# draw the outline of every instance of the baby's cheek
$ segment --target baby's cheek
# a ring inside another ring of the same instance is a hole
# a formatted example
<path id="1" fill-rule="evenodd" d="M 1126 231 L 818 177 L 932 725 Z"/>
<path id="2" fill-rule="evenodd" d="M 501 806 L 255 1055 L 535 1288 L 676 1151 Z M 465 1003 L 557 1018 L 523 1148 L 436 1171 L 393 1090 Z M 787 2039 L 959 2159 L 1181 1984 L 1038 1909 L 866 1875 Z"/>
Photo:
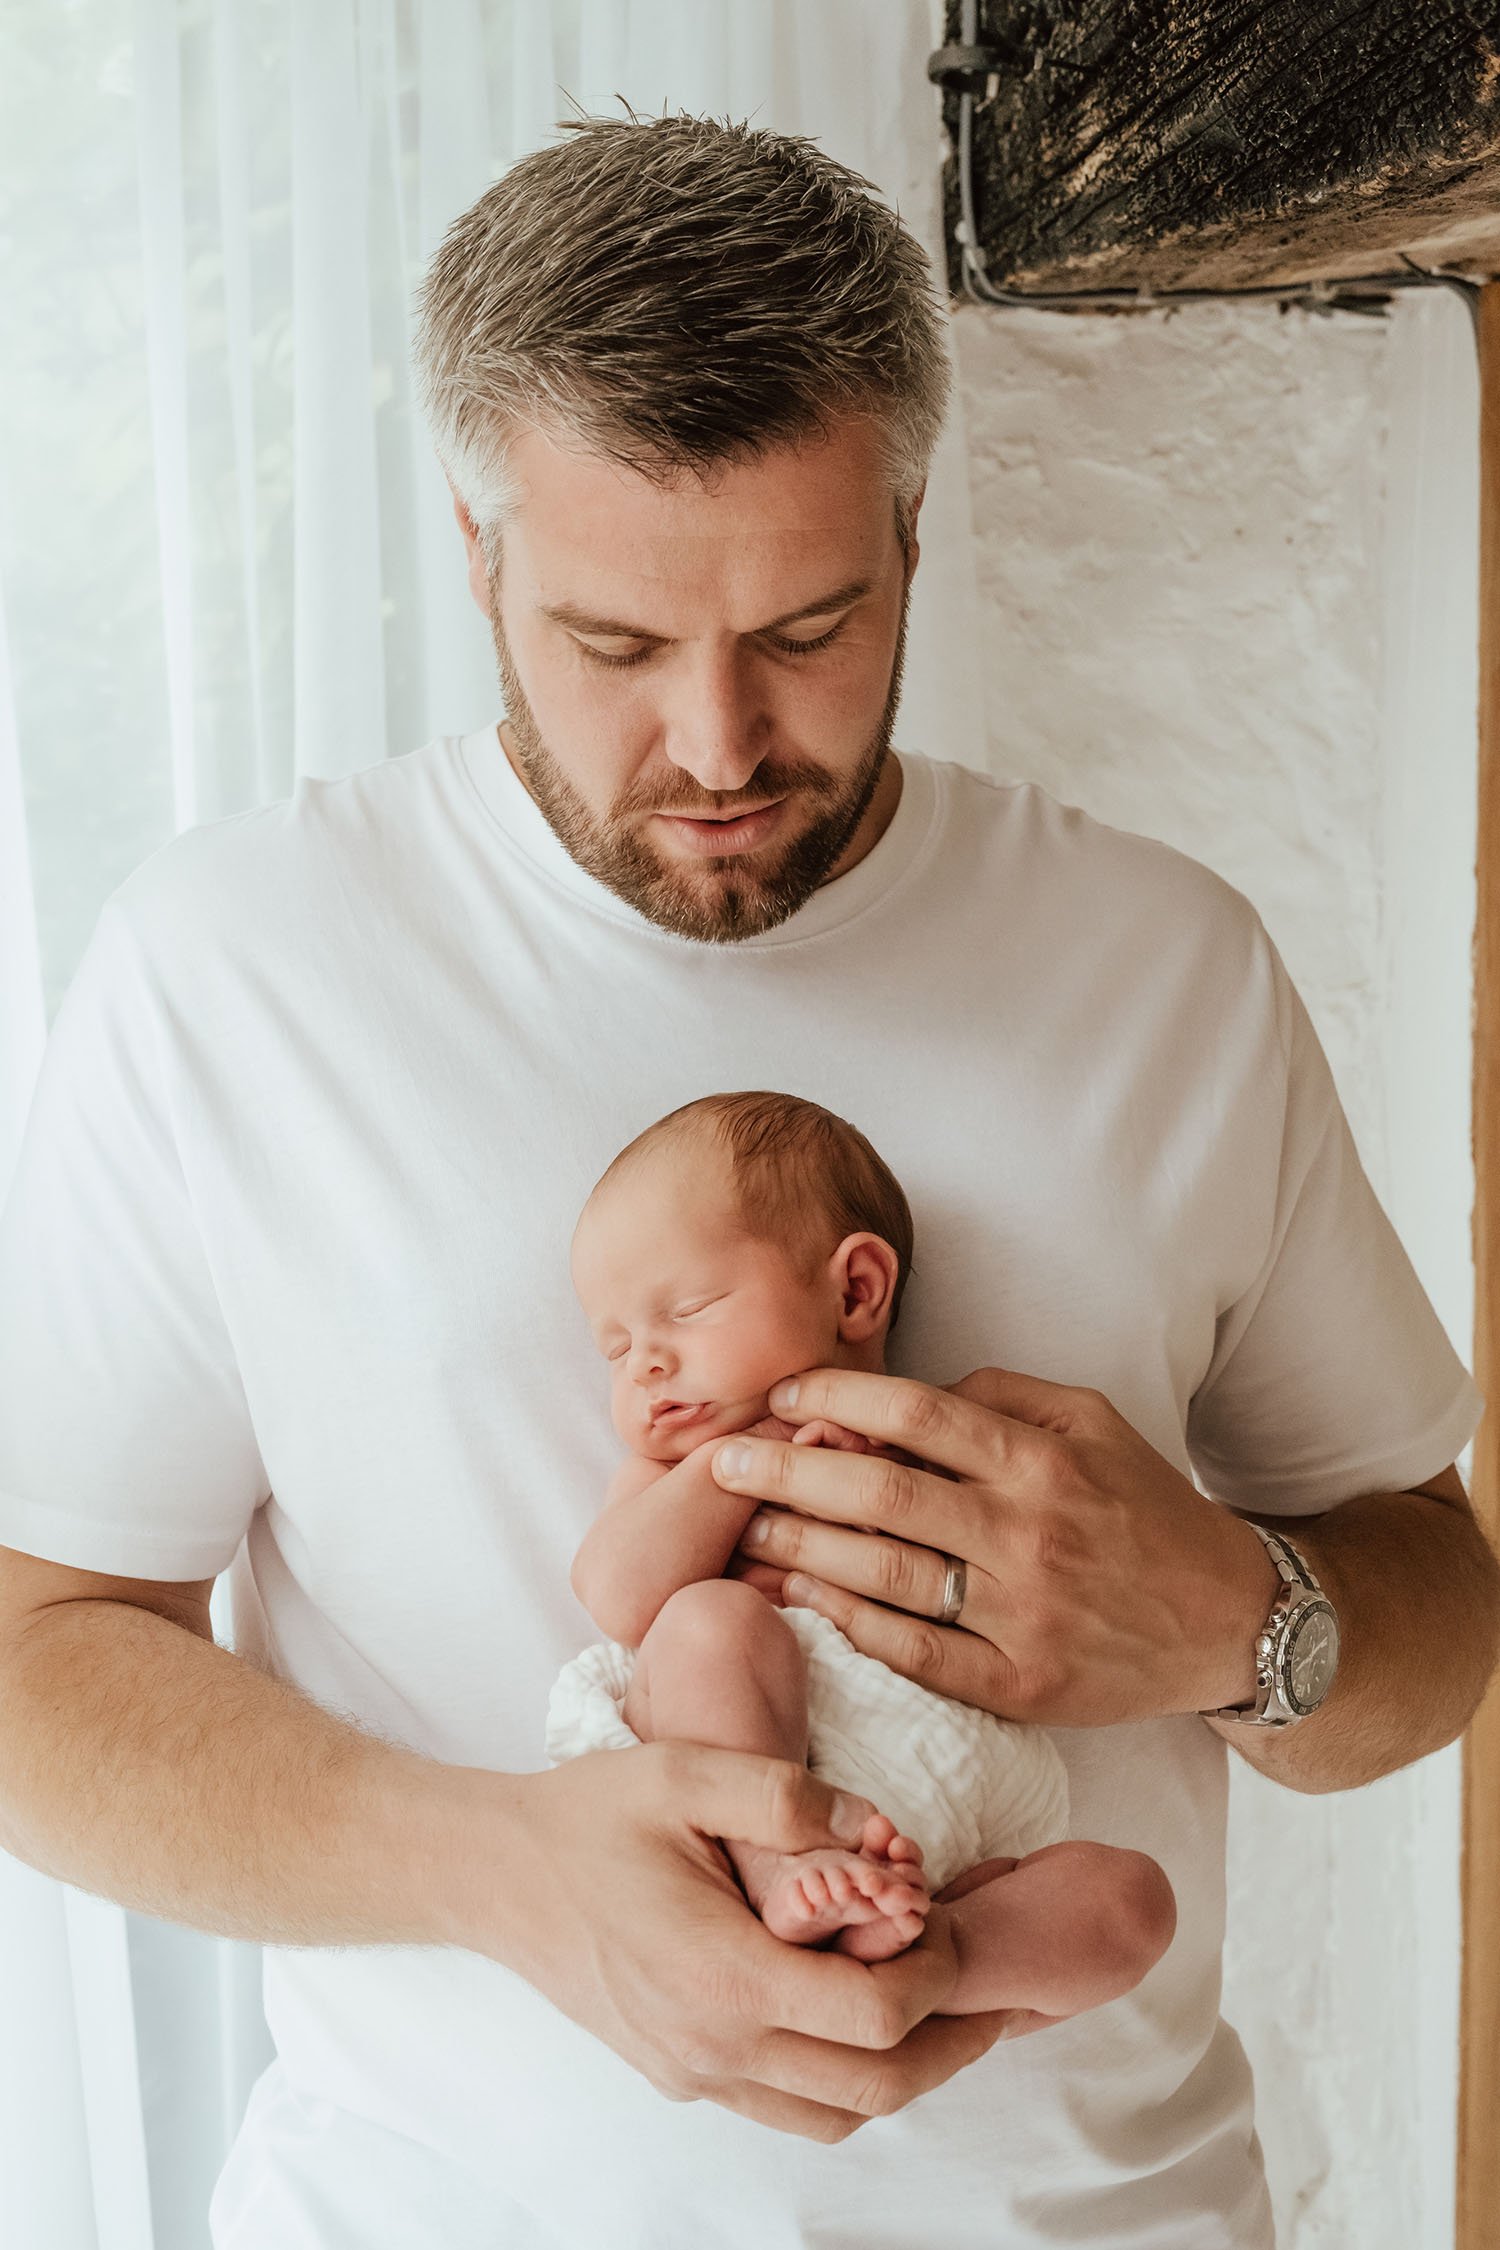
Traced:
<path id="1" fill-rule="evenodd" d="M 638 1418 L 632 1414 L 630 1399 L 620 1384 L 615 1381 L 611 1391 L 611 1420 L 617 1435 L 628 1444 L 633 1444 L 639 1433 Z"/>
<path id="2" fill-rule="evenodd" d="M 731 1342 L 726 1336 L 724 1349 L 714 1353 L 703 1368 L 705 1390 L 726 1401 L 765 1398 L 773 1384 L 784 1376 L 787 1361 L 783 1351 L 770 1351 Z"/>

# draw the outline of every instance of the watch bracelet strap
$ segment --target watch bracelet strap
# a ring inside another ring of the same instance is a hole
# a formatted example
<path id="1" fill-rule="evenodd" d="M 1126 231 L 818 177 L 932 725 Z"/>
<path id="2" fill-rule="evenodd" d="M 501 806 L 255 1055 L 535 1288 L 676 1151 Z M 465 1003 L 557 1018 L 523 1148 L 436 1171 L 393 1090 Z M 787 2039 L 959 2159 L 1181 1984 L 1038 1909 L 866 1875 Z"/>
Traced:
<path id="1" fill-rule="evenodd" d="M 1261 1539 L 1277 1570 L 1281 1584 L 1266 1630 L 1287 1613 L 1282 1604 L 1287 1588 L 1297 1588 L 1321 1596 L 1322 1589 L 1310 1566 L 1290 1541 L 1248 1518 L 1243 1518 Z M 1256 1694 L 1247 1705 L 1222 1707 L 1199 1715 L 1261 1726 L 1284 1726 L 1296 1723 L 1297 1714 L 1262 1715 L 1262 1684 L 1258 1681 Z M 1268 1693 L 1264 1700 L 1268 1706 L 1272 1698 Z"/>
<path id="2" fill-rule="evenodd" d="M 1250 1526 L 1261 1538 L 1277 1567 L 1284 1585 L 1299 1585 L 1315 1593 L 1321 1593 L 1322 1589 L 1306 1559 L 1296 1547 L 1281 1534 L 1272 1532 L 1262 1525 L 1252 1522 Z"/>

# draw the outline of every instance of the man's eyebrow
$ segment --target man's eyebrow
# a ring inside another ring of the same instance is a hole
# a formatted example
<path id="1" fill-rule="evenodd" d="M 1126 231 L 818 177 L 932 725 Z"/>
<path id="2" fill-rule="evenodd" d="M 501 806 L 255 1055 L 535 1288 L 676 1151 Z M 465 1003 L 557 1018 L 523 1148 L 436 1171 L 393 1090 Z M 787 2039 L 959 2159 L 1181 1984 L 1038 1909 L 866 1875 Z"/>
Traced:
<path id="1" fill-rule="evenodd" d="M 594 616 L 569 603 L 541 605 L 541 614 L 571 630 L 607 637 L 625 637 L 661 642 L 668 638 L 650 629 L 619 620 Z M 771 621 L 755 631 L 772 632 L 806 619 L 848 608 L 872 591 L 873 580 L 858 579 Z"/>

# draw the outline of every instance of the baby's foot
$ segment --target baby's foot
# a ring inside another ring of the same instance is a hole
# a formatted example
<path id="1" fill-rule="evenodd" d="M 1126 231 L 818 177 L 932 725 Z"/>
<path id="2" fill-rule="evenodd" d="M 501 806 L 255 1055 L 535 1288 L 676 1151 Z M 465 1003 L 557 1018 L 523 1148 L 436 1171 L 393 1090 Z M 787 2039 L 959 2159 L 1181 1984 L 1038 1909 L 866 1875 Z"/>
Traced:
<path id="1" fill-rule="evenodd" d="M 926 1907 L 931 1904 L 930 1891 L 922 1869 L 923 1855 L 921 1847 L 914 1839 L 900 1834 L 886 1815 L 876 1813 L 866 1824 L 860 1849 L 867 1855 L 886 1858 L 895 1871 L 922 1889 L 925 1897 L 920 1920 L 925 1921 Z M 833 1948 L 867 1961 L 887 1958 L 902 1948 L 888 1945 L 888 1927 L 884 1921 L 844 1927 L 833 1940 Z"/>
<path id="2" fill-rule="evenodd" d="M 782 1853 L 759 1847 L 729 1846 L 752 1905 L 771 1933 L 795 1944 L 814 1945 L 832 1937 L 843 1948 L 866 1960 L 882 1960 L 902 1950 L 920 1935 L 931 1900 L 921 1868 L 921 1850 L 914 1840 L 899 1835 L 885 1816 L 876 1815 L 867 1824 L 859 1852 L 826 1846 L 799 1853 Z"/>

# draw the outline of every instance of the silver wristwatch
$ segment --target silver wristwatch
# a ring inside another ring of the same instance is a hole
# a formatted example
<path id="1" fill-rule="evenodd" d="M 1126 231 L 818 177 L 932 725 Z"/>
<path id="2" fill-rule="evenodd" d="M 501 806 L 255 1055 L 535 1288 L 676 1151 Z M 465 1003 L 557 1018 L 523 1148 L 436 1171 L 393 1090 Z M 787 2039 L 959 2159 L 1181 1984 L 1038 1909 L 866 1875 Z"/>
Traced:
<path id="1" fill-rule="evenodd" d="M 1252 1703 L 1215 1710 L 1202 1715 L 1249 1725 L 1287 1727 L 1319 1708 L 1332 1684 L 1338 1660 L 1339 1632 L 1336 1612 L 1303 1557 L 1283 1538 L 1252 1522 L 1277 1567 L 1282 1581 L 1271 1615 L 1256 1641 L 1257 1693 Z"/>

